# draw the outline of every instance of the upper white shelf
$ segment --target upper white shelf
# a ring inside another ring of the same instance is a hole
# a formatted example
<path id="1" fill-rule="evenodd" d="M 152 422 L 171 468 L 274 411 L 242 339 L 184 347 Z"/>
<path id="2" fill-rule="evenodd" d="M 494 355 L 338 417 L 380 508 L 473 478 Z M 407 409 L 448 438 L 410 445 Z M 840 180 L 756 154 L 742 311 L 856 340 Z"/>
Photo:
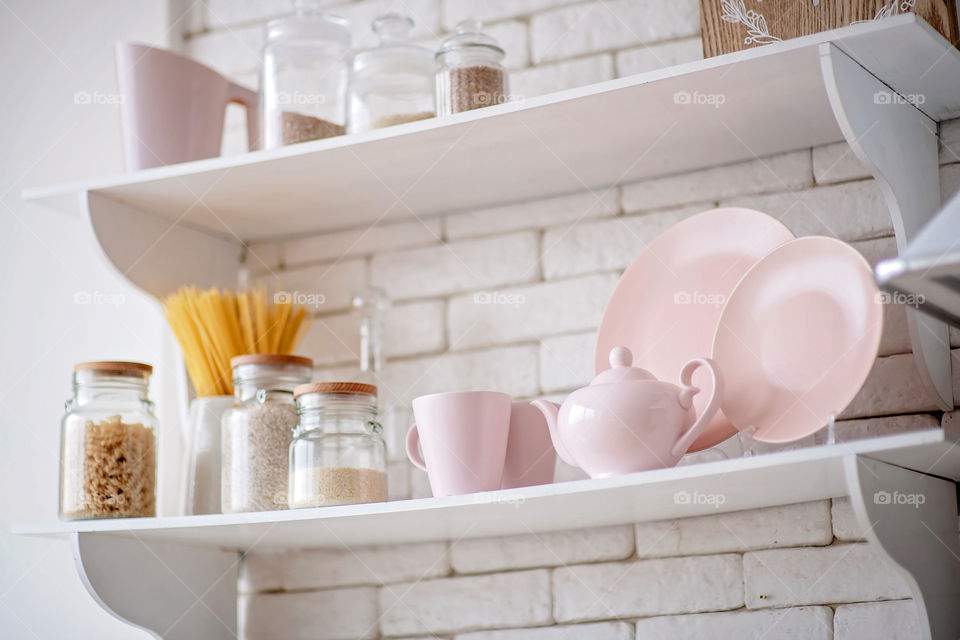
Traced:
<path id="1" fill-rule="evenodd" d="M 520 534 L 662 520 L 783 505 L 848 495 L 844 465 L 857 454 L 944 478 L 960 479 L 960 449 L 940 428 L 920 432 L 627 475 L 460 496 L 359 505 L 241 514 L 66 522 L 49 525 L 14 527 L 14 533 L 60 537 L 72 533 L 99 533 L 144 541 L 178 542 L 193 546 L 234 550 L 264 550 L 374 545 Z"/>
<path id="2" fill-rule="evenodd" d="M 819 58 L 820 46 L 830 42 L 898 93 L 923 95 L 921 109 L 937 122 L 956 114 L 960 101 L 960 53 L 913 13 L 731 54 L 449 117 L 272 150 L 168 166 L 122 176 L 24 192 L 25 199 L 77 205 L 85 191 L 228 239 L 254 240 L 341 228 L 386 219 L 436 214 L 562 194 L 648 177 L 692 170 L 842 140 L 842 136 L 825 91 Z"/>

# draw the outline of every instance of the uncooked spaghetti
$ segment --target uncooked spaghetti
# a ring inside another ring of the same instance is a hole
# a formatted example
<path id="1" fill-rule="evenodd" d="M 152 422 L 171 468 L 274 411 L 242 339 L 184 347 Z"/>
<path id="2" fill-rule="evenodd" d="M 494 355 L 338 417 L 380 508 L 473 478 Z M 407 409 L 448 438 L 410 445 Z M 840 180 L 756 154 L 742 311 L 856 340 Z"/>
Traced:
<path id="1" fill-rule="evenodd" d="M 181 288 L 163 301 L 166 317 L 182 349 L 188 372 L 197 397 L 233 394 L 230 361 L 233 356 L 261 353 L 288 354 L 293 351 L 309 324 L 306 308 L 294 306 L 290 300 L 276 302 L 269 300 L 264 286 L 235 294 L 229 289 L 222 292 L 216 287 L 205 291 L 191 286 Z"/>

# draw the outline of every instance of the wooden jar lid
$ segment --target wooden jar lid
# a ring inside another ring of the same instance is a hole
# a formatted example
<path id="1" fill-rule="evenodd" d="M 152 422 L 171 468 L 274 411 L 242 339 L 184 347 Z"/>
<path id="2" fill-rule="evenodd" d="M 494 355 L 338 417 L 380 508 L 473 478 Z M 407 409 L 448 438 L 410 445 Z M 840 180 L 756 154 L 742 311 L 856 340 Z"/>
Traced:
<path id="1" fill-rule="evenodd" d="M 287 364 L 304 366 L 312 368 L 313 364 L 312 359 L 295 355 L 275 354 L 250 354 L 232 357 L 230 362 L 231 368 L 242 365 L 251 364 L 274 364 L 283 365 Z"/>
<path id="2" fill-rule="evenodd" d="M 374 385 L 356 382 L 316 382 L 299 385 L 294 389 L 294 396 L 295 398 L 305 394 L 318 393 L 351 393 L 366 394 L 376 396 L 378 392 L 378 388 Z"/>
<path id="3" fill-rule="evenodd" d="M 95 371 L 107 375 L 134 376 L 151 375 L 153 370 L 151 365 L 137 362 L 117 361 L 92 361 L 77 363 L 74 366 L 74 372 L 85 371 Z"/>

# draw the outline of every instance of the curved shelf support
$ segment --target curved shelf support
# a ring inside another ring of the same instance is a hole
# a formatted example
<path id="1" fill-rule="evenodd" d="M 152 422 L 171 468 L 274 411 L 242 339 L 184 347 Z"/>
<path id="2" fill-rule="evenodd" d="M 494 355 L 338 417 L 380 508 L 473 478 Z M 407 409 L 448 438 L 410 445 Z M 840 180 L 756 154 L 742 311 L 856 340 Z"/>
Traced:
<path id="1" fill-rule="evenodd" d="M 85 193 L 87 219 L 96 245 L 107 262 L 126 279 L 139 288 L 157 298 L 165 296 L 184 284 L 193 284 L 203 288 L 213 286 L 236 287 L 241 262 L 242 246 L 240 242 L 228 240 L 161 217 L 92 192 Z"/>
<path id="2" fill-rule="evenodd" d="M 168 542 L 159 542 L 99 533 L 73 533 L 71 537 L 76 567 L 86 588 L 101 607 L 119 619 L 165 640 L 235 640 L 237 636 L 237 587 L 239 554 Z"/>
<path id="3" fill-rule="evenodd" d="M 821 68 L 827 94 L 843 135 L 862 164 L 871 172 L 880 188 L 890 211 L 899 253 L 906 245 L 940 208 L 939 170 L 937 140 L 937 124 L 911 103 L 881 82 L 833 44 L 820 44 Z M 926 388 L 940 409 L 948 411 L 953 409 L 949 337 L 947 325 L 907 305 L 908 331 L 918 370 Z"/>
<path id="4" fill-rule="evenodd" d="M 853 510 L 869 542 L 875 545 L 909 583 L 919 613 L 921 637 L 926 640 L 956 640 L 960 635 L 960 544 L 957 533 L 957 488 L 952 482 L 862 456 L 850 455 L 845 460 L 845 473 Z"/>

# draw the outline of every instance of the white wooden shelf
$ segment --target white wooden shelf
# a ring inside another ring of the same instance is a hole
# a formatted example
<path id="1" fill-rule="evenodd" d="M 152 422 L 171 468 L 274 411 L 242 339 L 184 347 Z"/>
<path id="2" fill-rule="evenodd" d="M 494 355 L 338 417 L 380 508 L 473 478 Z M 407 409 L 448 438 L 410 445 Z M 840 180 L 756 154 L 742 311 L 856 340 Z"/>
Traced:
<path id="1" fill-rule="evenodd" d="M 957 538 L 957 495 L 954 480 L 960 477 L 960 452 L 953 435 L 936 429 L 887 437 L 627 475 L 464 496 L 264 513 L 75 522 L 13 528 L 17 534 L 64 537 L 71 542 L 81 579 L 100 605 L 119 619 L 169 639 L 236 638 L 238 552 L 325 547 L 348 548 L 369 545 L 531 533 L 695 516 L 849 496 L 857 519 L 867 537 L 909 584 L 918 609 L 923 639 L 956 638 L 960 629 L 960 543 Z"/>
<path id="2" fill-rule="evenodd" d="M 819 45 L 830 42 L 898 93 L 925 95 L 921 109 L 936 122 L 955 114 L 960 106 L 960 56 L 933 29 L 910 13 L 884 21 L 864 24 L 472 112 L 272 150 L 161 167 L 118 177 L 25 191 L 26 200 L 77 203 L 73 195 L 88 193 L 232 240 L 247 241 L 361 225 L 377 220 L 422 216 L 574 192 L 652 176 L 670 174 L 843 140 L 824 86 Z M 695 104 L 700 96 L 722 95 L 722 105 Z"/>
<path id="3" fill-rule="evenodd" d="M 522 101 L 370 132 L 301 144 L 280 149 L 156 168 L 124 176 L 24 192 L 25 199 L 77 209 L 87 218 L 92 239 L 108 262 L 134 285 L 159 298 L 188 283 L 202 287 L 237 285 L 245 242 L 373 223 L 379 220 L 419 217 L 598 188 L 626 181 L 723 164 L 845 140 L 878 181 L 889 206 L 899 247 L 903 247 L 940 208 L 936 132 L 939 121 L 960 114 L 960 52 L 914 14 L 903 15 Z M 947 329 L 943 323 L 908 312 L 909 331 L 921 378 L 935 401 L 944 411 L 953 408 Z"/>
<path id="4" fill-rule="evenodd" d="M 359 505 L 254 513 L 64 522 L 51 525 L 15 528 L 16 533 L 61 536 L 68 533 L 99 533 L 148 541 L 162 541 L 236 551 L 359 546 L 445 540 L 585 528 L 687 517 L 797 503 L 848 495 L 843 461 L 857 454 L 942 477 L 960 479 L 960 448 L 945 438 L 940 428 L 927 431 L 619 476 L 470 495 Z M 710 498 L 705 494 L 722 496 L 722 504 Z M 690 496 L 690 503 L 683 503 L 683 494 Z"/>

